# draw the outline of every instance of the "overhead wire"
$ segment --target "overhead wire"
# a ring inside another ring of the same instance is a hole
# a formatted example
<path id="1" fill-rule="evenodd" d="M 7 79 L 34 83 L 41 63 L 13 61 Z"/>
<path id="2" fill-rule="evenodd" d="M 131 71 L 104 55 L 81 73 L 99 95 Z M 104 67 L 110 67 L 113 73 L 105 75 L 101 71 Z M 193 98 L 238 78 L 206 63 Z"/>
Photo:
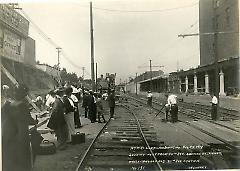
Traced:
<path id="1" fill-rule="evenodd" d="M 22 8 L 21 10 L 22 14 L 28 19 L 30 23 L 33 27 L 34 28 L 35 28 L 39 35 L 40 35 L 50 44 L 55 48 L 61 47 L 53 41 L 46 33 L 45 35 L 45 31 L 44 33 L 41 28 L 36 24 L 35 23 L 27 14 Z M 65 60 L 73 66 L 77 68 L 81 68 L 82 67 L 76 64 L 71 60 L 63 49 L 62 48 L 61 53 L 62 55 Z"/>
<path id="2" fill-rule="evenodd" d="M 197 5 L 199 3 L 194 3 L 194 4 L 182 6 L 173 8 L 160 9 L 156 10 L 124 10 L 112 9 L 104 8 L 94 7 L 94 6 L 91 8 L 98 10 L 106 11 L 111 12 L 129 13 L 150 13 L 159 12 L 163 12 L 175 10 L 186 8 L 192 7 Z"/>

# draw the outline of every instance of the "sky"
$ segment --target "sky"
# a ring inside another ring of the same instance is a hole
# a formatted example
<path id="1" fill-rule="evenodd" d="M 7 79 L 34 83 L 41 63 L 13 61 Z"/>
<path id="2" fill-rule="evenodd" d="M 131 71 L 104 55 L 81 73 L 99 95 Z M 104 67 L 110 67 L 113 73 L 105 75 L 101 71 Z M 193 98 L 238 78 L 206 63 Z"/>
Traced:
<path id="1" fill-rule="evenodd" d="M 97 0 L 93 1 L 94 49 L 95 62 L 98 64 L 98 75 L 108 73 L 116 73 L 117 77 L 117 82 L 126 80 L 130 77 L 135 77 L 136 73 L 139 74 L 149 70 L 149 61 L 152 60 L 152 66 L 164 66 L 162 67 L 154 67 L 153 70 L 162 70 L 166 73 L 173 72 L 179 69 L 187 69 L 199 66 L 199 40 L 198 36 L 192 37 L 178 38 L 179 34 L 198 33 L 198 0 L 123 0 L 119 1 L 115 0 Z M 57 63 L 57 52 L 51 41 L 61 47 L 64 52 L 60 54 L 60 67 L 66 68 L 68 72 L 75 72 L 78 76 L 82 76 L 83 72 L 82 67 L 85 67 L 84 78 L 90 78 L 91 69 L 90 38 L 90 30 L 89 1 L 46 1 L 40 2 L 24 2 L 19 3 L 23 13 L 31 19 L 29 34 L 36 42 L 36 59 L 42 63 L 46 63 L 53 66 Z"/>

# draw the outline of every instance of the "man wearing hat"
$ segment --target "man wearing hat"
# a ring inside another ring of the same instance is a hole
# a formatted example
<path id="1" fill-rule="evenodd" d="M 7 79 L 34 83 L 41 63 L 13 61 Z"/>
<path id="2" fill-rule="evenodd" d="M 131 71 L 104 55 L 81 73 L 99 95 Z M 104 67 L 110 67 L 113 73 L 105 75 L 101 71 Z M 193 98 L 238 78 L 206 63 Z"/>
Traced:
<path id="1" fill-rule="evenodd" d="M 77 97 L 80 97 L 78 96 L 79 92 L 76 88 L 73 88 L 73 92 L 72 92 L 71 96 L 70 96 L 74 103 L 75 108 L 74 115 L 74 120 L 75 128 L 79 128 L 81 127 L 81 123 L 79 114 L 79 110 L 78 106 L 79 100 Z"/>
<path id="2" fill-rule="evenodd" d="M 53 92 L 56 94 L 55 99 L 52 110 L 52 113 L 47 126 L 55 131 L 57 137 L 58 145 L 59 150 L 63 150 L 67 148 L 66 143 L 68 136 L 68 131 L 66 122 L 64 116 L 64 105 L 62 97 L 63 97 L 64 93 L 64 88 L 61 88 L 57 89 Z"/>
<path id="3" fill-rule="evenodd" d="M 28 89 L 25 85 L 21 84 L 15 88 L 15 99 L 13 102 L 9 103 L 7 108 L 1 110 L 2 112 L 2 166 L 3 170 L 16 171 L 31 171 L 31 161 L 30 142 L 29 131 L 28 127 L 31 123 L 31 125 L 38 123 L 31 117 L 28 104 L 25 97 L 26 97 L 28 93 Z"/>
<path id="4" fill-rule="evenodd" d="M 91 89 L 90 92 L 89 90 L 90 94 L 88 102 L 88 110 L 89 108 L 88 116 L 91 121 L 91 123 L 97 122 L 96 121 L 96 99 L 94 95 L 94 93 Z"/>
<path id="5" fill-rule="evenodd" d="M 113 118 L 115 105 L 115 95 L 114 90 L 113 88 L 110 92 L 109 97 L 108 95 L 107 100 L 109 104 L 110 110 L 110 118 Z"/>
<path id="6" fill-rule="evenodd" d="M 178 109 L 177 100 L 177 96 L 173 94 L 171 94 L 170 96 L 169 94 L 167 101 L 167 105 L 169 106 L 169 110 L 171 115 L 171 119 L 173 123 L 178 121 Z"/>
<path id="7" fill-rule="evenodd" d="M 90 96 L 88 91 L 86 90 L 84 90 L 83 93 L 83 97 L 82 106 L 84 109 L 85 114 L 85 118 L 88 118 L 88 110 L 89 112 L 88 105 Z"/>
<path id="8" fill-rule="evenodd" d="M 67 124 L 68 130 L 68 142 L 71 142 L 72 137 L 70 136 L 75 135 L 75 131 L 74 116 L 74 112 L 76 108 L 74 105 L 74 103 L 72 99 L 71 100 L 71 95 L 73 90 L 72 87 L 67 87 L 65 90 L 65 95 L 63 97 L 63 101 L 65 109 L 65 113 L 64 114 L 65 120 Z"/>

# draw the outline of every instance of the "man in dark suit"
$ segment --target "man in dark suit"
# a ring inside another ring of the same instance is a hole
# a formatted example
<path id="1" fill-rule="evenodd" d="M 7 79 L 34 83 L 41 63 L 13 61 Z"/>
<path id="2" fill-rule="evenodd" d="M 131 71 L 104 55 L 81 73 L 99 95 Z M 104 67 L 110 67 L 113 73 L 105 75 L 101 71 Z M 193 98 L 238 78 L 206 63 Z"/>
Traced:
<path id="1" fill-rule="evenodd" d="M 115 94 L 113 88 L 110 92 L 109 96 L 108 96 L 107 100 L 109 104 L 110 110 L 110 118 L 113 118 L 115 105 Z"/>
<path id="2" fill-rule="evenodd" d="M 89 111 L 88 106 L 89 101 L 88 103 L 89 99 L 89 95 L 88 91 L 83 91 L 83 99 L 82 106 L 85 110 L 85 118 L 88 118 L 88 109 Z"/>
<path id="3" fill-rule="evenodd" d="M 96 99 L 94 95 L 94 93 L 91 89 L 90 92 L 89 90 L 90 94 L 88 101 L 88 108 L 89 110 L 88 115 L 90 116 L 88 116 L 91 121 L 91 123 L 97 122 L 96 121 Z"/>
<path id="4" fill-rule="evenodd" d="M 62 88 L 55 90 L 56 94 L 56 98 L 52 109 L 52 113 L 47 126 L 55 131 L 57 137 L 58 145 L 59 150 L 63 150 L 66 149 L 67 146 L 66 143 L 68 136 L 68 132 L 67 127 L 64 116 L 64 106 L 62 98 L 64 93 L 64 89 Z"/>
<path id="5" fill-rule="evenodd" d="M 19 85 L 15 90 L 15 100 L 11 102 L 6 103 L 6 105 L 2 107 L 2 135 L 2 165 L 3 170 L 10 171 L 31 171 L 31 161 L 30 142 L 29 131 L 28 126 L 38 123 L 31 117 L 29 108 L 28 103 L 25 98 L 28 93 L 28 88 L 24 85 Z"/>

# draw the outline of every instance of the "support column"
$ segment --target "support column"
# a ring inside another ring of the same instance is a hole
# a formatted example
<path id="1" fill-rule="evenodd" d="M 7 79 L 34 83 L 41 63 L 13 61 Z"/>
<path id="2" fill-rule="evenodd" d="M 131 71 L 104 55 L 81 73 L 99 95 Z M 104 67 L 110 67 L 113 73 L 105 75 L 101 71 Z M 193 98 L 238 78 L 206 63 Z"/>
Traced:
<path id="1" fill-rule="evenodd" d="M 197 93 L 198 92 L 197 87 L 197 77 L 195 72 L 194 77 L 194 93 Z"/>
<path id="2" fill-rule="evenodd" d="M 185 93 L 189 92 L 188 91 L 188 77 L 186 75 L 185 80 Z"/>
<path id="3" fill-rule="evenodd" d="M 179 92 L 181 93 L 182 92 L 181 87 L 181 78 L 179 78 Z"/>
<path id="4" fill-rule="evenodd" d="M 205 74 L 205 93 L 208 94 L 209 94 L 209 77 L 207 71 Z"/>
<path id="5" fill-rule="evenodd" d="M 226 95 L 224 91 L 224 74 L 221 68 L 219 75 L 220 86 L 219 89 L 220 87 L 219 91 L 219 95 L 221 96 L 225 96 Z"/>

